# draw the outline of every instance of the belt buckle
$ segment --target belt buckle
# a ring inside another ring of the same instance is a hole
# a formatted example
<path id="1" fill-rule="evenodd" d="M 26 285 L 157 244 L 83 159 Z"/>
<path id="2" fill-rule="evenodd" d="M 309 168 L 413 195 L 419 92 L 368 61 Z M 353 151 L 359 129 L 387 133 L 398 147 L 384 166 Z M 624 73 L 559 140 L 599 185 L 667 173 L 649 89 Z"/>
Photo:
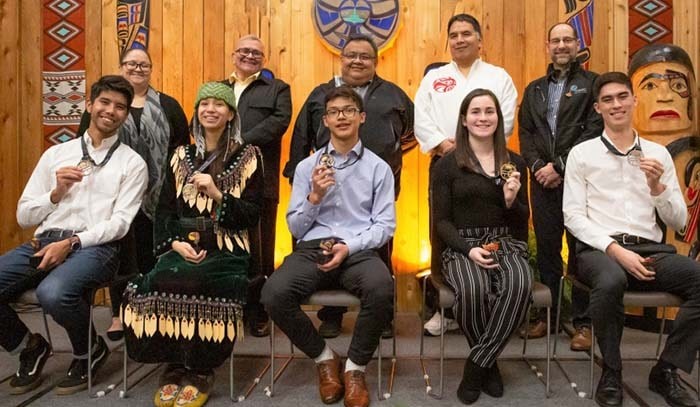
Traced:
<path id="1" fill-rule="evenodd" d="M 197 216 L 199 217 L 195 217 L 195 228 L 196 230 L 201 232 L 206 230 L 205 218 L 202 216 Z"/>
<path id="2" fill-rule="evenodd" d="M 622 241 L 623 245 L 629 245 L 638 244 L 638 241 L 634 241 L 636 240 L 631 238 L 634 236 L 625 233 L 623 234 L 622 235 Z M 630 240 L 627 239 L 629 238 Z"/>

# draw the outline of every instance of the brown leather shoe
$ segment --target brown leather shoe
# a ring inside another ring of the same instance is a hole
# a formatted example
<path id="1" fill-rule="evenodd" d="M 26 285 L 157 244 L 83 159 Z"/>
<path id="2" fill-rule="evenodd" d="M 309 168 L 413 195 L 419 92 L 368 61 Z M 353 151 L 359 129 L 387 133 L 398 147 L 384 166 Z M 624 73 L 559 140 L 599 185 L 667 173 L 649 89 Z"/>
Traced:
<path id="1" fill-rule="evenodd" d="M 591 339 L 591 331 L 589 327 L 584 327 L 577 328 L 575 334 L 571 339 L 570 348 L 573 351 L 587 351 L 591 349 L 592 340 Z"/>
<path id="2" fill-rule="evenodd" d="M 365 373 L 358 370 L 352 370 L 344 372 L 344 379 L 346 384 L 345 388 L 344 403 L 344 407 L 365 407 L 369 406 L 369 394 L 365 379 Z"/>
<path id="3" fill-rule="evenodd" d="M 319 390 L 322 402 L 326 404 L 332 404 L 338 401 L 343 395 L 344 389 L 343 382 L 343 378 L 341 374 L 341 361 L 339 356 L 333 351 L 333 358 L 319 363 L 317 365 L 319 377 Z"/>
<path id="4" fill-rule="evenodd" d="M 545 336 L 547 332 L 547 324 L 543 321 L 539 320 L 529 324 L 528 329 L 528 338 L 533 339 L 540 338 Z M 521 330 L 519 334 L 521 338 L 525 338 L 525 330 Z"/>

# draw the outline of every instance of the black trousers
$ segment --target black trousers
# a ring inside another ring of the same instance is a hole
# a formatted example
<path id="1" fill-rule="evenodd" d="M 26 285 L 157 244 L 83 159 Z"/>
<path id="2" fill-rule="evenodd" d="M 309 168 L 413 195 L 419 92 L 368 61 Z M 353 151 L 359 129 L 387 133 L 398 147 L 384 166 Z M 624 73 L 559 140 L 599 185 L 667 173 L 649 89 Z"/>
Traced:
<path id="1" fill-rule="evenodd" d="M 278 203 L 276 199 L 265 198 L 260 213 L 260 231 L 261 271 L 266 277 L 270 277 L 274 270 L 275 243 L 276 235 L 276 223 Z M 247 302 L 244 309 L 244 318 L 255 321 L 260 320 L 267 321 L 267 316 L 261 303 L 261 292 L 265 279 L 252 279 L 248 291 L 247 298 Z"/>
<path id="2" fill-rule="evenodd" d="M 561 255 L 562 245 L 562 236 L 565 232 L 569 249 L 568 264 L 568 271 L 571 275 L 576 273 L 576 240 L 573 236 L 564 226 L 562 205 L 563 191 L 563 184 L 553 189 L 545 188 L 533 178 L 530 184 L 532 205 L 533 222 L 537 245 L 537 263 L 542 283 L 549 287 L 554 298 L 558 295 L 561 277 L 563 273 L 563 260 Z M 572 290 L 572 308 L 573 324 L 576 328 L 590 325 L 590 318 L 587 313 L 588 305 L 588 293 L 574 286 Z M 540 310 L 540 317 L 543 321 L 546 317 L 546 310 Z M 553 312 L 552 321 L 556 321 L 556 307 Z"/>
<path id="3" fill-rule="evenodd" d="M 691 373 L 696 354 L 700 347 L 700 263 L 682 255 L 663 253 L 654 255 L 655 281 L 641 281 L 625 271 L 620 265 L 604 253 L 579 243 L 578 260 L 579 273 L 577 277 L 585 284 L 591 287 L 590 302 L 590 311 L 595 332 L 604 361 L 608 367 L 618 370 L 623 368 L 619 349 L 624 325 L 624 316 L 623 295 L 625 290 L 648 291 L 665 291 L 681 297 L 684 301 L 680 308 L 660 358 L 685 371 Z"/>
<path id="4" fill-rule="evenodd" d="M 153 251 L 153 222 L 145 215 L 143 211 L 139 210 L 133 220 L 127 235 L 121 241 L 122 246 L 120 254 L 120 267 L 117 277 L 138 273 L 145 274 L 149 272 L 154 268 L 156 261 Z M 123 298 L 123 293 L 128 283 L 127 280 L 120 279 L 109 287 L 113 317 L 118 317 Z"/>
<path id="5" fill-rule="evenodd" d="M 301 310 L 300 303 L 317 290 L 344 288 L 361 299 L 361 306 L 348 352 L 349 359 L 360 366 L 368 364 L 379 342 L 382 330 L 387 326 L 393 316 L 393 281 L 386 266 L 374 250 L 364 250 L 350 256 L 336 269 L 329 272 L 319 271 L 316 259 L 319 251 L 318 244 L 306 246 L 301 243 L 294 252 L 286 257 L 282 265 L 272 274 L 263 287 L 261 300 L 271 318 L 299 349 L 311 358 L 316 358 L 321 354 L 325 346 L 325 341 L 318 333 L 309 317 Z"/>

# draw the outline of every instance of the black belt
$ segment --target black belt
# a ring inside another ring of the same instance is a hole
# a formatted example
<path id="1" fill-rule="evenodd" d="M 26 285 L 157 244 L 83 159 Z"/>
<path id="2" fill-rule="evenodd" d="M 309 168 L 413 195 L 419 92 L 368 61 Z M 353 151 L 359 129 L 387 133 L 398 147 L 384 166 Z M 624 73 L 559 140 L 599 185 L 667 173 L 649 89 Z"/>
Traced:
<path id="1" fill-rule="evenodd" d="M 623 245 L 633 245 L 653 243 L 654 244 L 658 244 L 658 242 L 638 236 L 625 233 L 621 234 L 610 236 L 612 238 L 620 244 Z"/>
<path id="2" fill-rule="evenodd" d="M 42 232 L 35 237 L 40 238 L 56 238 L 61 239 L 68 238 L 80 232 L 79 231 L 72 230 L 54 229 L 50 229 Z"/>
<path id="3" fill-rule="evenodd" d="M 180 218 L 179 220 L 182 227 L 188 229 L 193 229 L 200 232 L 212 230 L 213 226 L 213 222 L 210 217 L 198 216 L 200 217 L 188 218 Z"/>

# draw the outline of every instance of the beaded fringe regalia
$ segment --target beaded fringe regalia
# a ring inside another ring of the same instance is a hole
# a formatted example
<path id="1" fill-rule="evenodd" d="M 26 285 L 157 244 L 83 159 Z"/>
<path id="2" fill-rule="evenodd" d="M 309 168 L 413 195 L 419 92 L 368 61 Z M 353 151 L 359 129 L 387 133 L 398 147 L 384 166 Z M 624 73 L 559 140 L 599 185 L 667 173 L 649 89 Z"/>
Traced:
<path id="1" fill-rule="evenodd" d="M 132 329 L 136 338 L 151 337 L 158 333 L 165 338 L 191 340 L 197 336 L 204 342 L 222 343 L 225 339 L 233 342 L 237 335 L 243 335 L 242 304 L 232 299 L 153 292 L 138 294 L 135 282 L 130 282 L 125 292 L 125 302 L 120 311 L 120 317 L 126 327 Z M 239 199 L 248 181 L 257 168 L 259 149 L 248 146 L 217 178 L 216 184 L 223 193 L 227 192 Z M 190 208 L 196 207 L 200 214 L 206 210 L 211 214 L 214 200 L 202 193 L 189 200 L 182 196 L 182 188 L 194 171 L 194 164 L 187 147 L 179 147 L 174 154 L 170 164 L 175 176 L 176 194 L 177 199 L 183 199 Z M 250 253 L 247 230 L 230 230 L 220 226 L 218 221 L 227 208 L 216 208 L 216 218 L 214 222 L 214 231 L 219 249 L 234 252 L 234 245 Z M 162 243 L 169 244 L 174 240 L 186 240 L 185 237 L 175 236 Z"/>

